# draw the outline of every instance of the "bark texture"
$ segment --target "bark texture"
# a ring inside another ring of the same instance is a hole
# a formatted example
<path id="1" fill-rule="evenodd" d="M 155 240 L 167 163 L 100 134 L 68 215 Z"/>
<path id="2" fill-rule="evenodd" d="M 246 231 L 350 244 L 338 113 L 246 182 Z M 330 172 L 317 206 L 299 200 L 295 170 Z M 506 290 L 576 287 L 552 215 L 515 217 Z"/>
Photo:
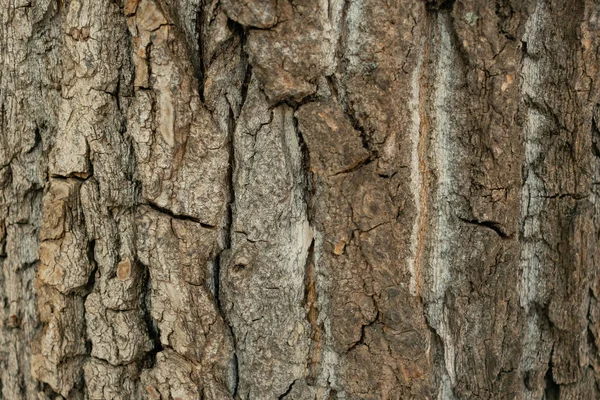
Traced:
<path id="1" fill-rule="evenodd" d="M 208 399 L 599 399 L 600 391 L 600 2 L 589 0 L 0 0 L 0 399 L 15 399 Z"/>

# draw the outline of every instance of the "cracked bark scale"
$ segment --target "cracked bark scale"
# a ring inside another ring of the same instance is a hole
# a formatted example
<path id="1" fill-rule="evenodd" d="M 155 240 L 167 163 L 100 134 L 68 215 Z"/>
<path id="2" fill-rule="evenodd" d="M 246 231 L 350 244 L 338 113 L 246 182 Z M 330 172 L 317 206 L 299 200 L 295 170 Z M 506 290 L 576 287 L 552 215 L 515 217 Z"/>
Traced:
<path id="1" fill-rule="evenodd" d="M 527 0 L 317 0 L 0 0 L 0 399 L 473 399 L 595 399 L 600 397 L 600 309 L 599 252 L 600 124 L 598 61 L 600 6 L 597 1 Z"/>

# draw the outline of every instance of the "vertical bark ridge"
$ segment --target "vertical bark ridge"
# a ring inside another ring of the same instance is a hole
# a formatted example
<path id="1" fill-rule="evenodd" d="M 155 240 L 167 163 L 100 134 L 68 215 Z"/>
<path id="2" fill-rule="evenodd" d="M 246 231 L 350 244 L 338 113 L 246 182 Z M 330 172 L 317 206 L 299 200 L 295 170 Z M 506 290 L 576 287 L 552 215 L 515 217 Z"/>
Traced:
<path id="1" fill-rule="evenodd" d="M 452 108 L 452 93 L 455 89 L 454 80 L 456 56 L 449 30 L 451 21 L 448 12 L 440 12 L 433 21 L 437 28 L 436 37 L 439 44 L 435 70 L 435 90 L 432 96 L 434 121 L 431 132 L 430 155 L 435 173 L 434 200 L 432 207 L 433 215 L 431 229 L 433 233 L 431 239 L 429 272 L 430 296 L 425 295 L 428 306 L 428 320 L 439 336 L 443 345 L 444 363 L 441 372 L 440 392 L 443 398 L 453 398 L 451 387 L 456 384 L 455 360 L 455 340 L 450 332 L 448 312 L 444 303 L 448 284 L 452 279 L 449 259 L 455 229 L 451 220 L 450 204 L 453 196 L 451 187 L 455 186 L 453 180 L 456 151 L 456 147 L 452 145 L 453 127 L 448 110 Z M 455 153 L 450 153 L 453 146 Z"/>
<path id="2" fill-rule="evenodd" d="M 431 33 L 432 28 L 431 18 L 427 17 L 424 30 L 428 33 L 424 38 L 417 67 L 414 72 L 415 76 L 412 88 L 414 107 L 412 122 L 414 124 L 413 143 L 411 159 L 411 186 L 415 203 L 415 221 L 411 238 L 411 250 L 413 254 L 409 263 L 411 274 L 410 286 L 412 295 L 421 296 L 422 288 L 422 272 L 423 254 L 425 247 L 425 233 L 427 220 L 429 185 L 429 176 L 427 166 L 427 149 L 428 117 L 427 110 L 428 90 L 427 74 L 430 57 Z"/>
<path id="3" fill-rule="evenodd" d="M 39 233 L 41 222 L 42 192 L 47 180 L 46 173 L 48 151 L 52 145 L 54 128 L 56 124 L 55 108 L 59 96 L 53 81 L 59 62 L 57 42 L 59 35 L 56 3 L 42 2 L 34 7 L 23 7 L 15 1 L 3 1 L 0 5 L 0 110 L 0 335 L 0 398 L 26 399 L 35 396 L 41 388 L 40 384 L 31 374 L 31 341 L 40 332 L 39 317 L 36 308 L 36 294 L 33 287 L 39 262 Z"/>
<path id="4" fill-rule="evenodd" d="M 597 236 L 590 224 L 596 214 L 593 193 L 593 172 L 595 164 L 589 132 L 593 127 L 590 104 L 597 100 L 586 64 L 586 39 L 591 33 L 581 21 L 590 10 L 583 4 L 563 4 L 555 2 L 537 2 L 535 10 L 528 22 L 524 40 L 527 44 L 523 65 L 523 92 L 527 114 L 527 124 L 525 130 L 525 171 L 523 191 L 522 225 L 523 245 L 521 253 L 523 276 L 521 287 L 521 301 L 527 315 L 526 345 L 523 350 L 522 367 L 527 377 L 526 386 L 528 396 L 533 397 L 541 393 L 568 398 L 592 398 L 598 394 L 589 367 L 589 353 L 587 327 L 589 322 L 584 310 L 589 309 L 590 292 L 596 272 L 588 267 L 594 265 L 592 258 L 596 251 Z M 541 38 L 556 26 L 558 14 L 569 16 L 562 20 L 551 49 L 540 46 Z M 556 228 L 561 234 L 547 236 L 545 231 Z"/>

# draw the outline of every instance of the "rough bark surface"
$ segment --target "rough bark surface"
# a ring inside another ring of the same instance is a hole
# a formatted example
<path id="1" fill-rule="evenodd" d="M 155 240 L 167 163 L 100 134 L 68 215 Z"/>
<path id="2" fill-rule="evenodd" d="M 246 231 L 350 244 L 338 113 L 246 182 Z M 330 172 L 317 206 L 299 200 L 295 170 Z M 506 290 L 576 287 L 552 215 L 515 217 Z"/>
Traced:
<path id="1" fill-rule="evenodd" d="M 0 0 L 0 399 L 208 399 L 600 399 L 600 2 L 591 0 Z"/>

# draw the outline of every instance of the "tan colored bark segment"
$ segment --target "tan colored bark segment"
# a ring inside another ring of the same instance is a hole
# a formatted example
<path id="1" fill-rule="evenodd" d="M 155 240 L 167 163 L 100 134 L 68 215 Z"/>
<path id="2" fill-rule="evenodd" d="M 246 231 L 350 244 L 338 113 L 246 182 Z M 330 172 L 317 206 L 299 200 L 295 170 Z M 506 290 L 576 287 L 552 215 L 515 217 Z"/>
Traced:
<path id="1" fill-rule="evenodd" d="M 81 182 L 72 179 L 66 180 L 56 179 L 51 181 L 44 202 L 43 212 L 44 218 L 40 232 L 40 266 L 38 270 L 38 277 L 43 284 L 53 286 L 65 294 L 81 288 L 86 285 L 94 268 L 87 256 L 88 250 L 88 244 L 82 207 L 79 198 Z"/>
<path id="2" fill-rule="evenodd" d="M 157 2 L 150 0 L 141 0 L 136 8 L 136 13 L 128 17 L 128 24 L 133 42 L 135 73 L 135 97 L 128 113 L 128 134 L 132 136 L 137 160 L 137 179 L 141 181 L 143 199 L 171 211 L 175 214 L 194 218 L 205 224 L 221 228 L 224 224 L 227 198 L 226 181 L 228 166 L 227 132 L 218 129 L 210 113 L 201 102 L 198 91 L 198 83 L 181 33 L 167 18 Z"/>
<path id="3" fill-rule="evenodd" d="M 394 206 L 388 184 L 393 185 L 399 182 L 378 177 L 374 163 L 368 161 L 370 152 L 363 147 L 360 133 L 353 128 L 340 108 L 333 103 L 314 102 L 300 108 L 296 115 L 310 156 L 309 168 L 313 175 L 313 184 L 316 190 L 311 200 L 314 208 L 314 222 L 320 238 L 316 245 L 316 278 L 329 277 L 327 282 L 317 282 L 320 319 L 326 323 L 321 346 L 324 360 L 318 368 L 320 375 L 329 373 L 330 391 L 349 393 L 351 397 L 372 398 L 393 393 L 404 396 L 429 396 L 432 392 L 431 372 L 432 368 L 430 333 L 422 314 L 421 305 L 400 282 L 407 282 L 409 274 L 405 265 L 398 268 L 396 263 L 403 258 L 395 243 L 410 232 L 395 221 L 398 211 Z M 364 365 L 374 365 L 375 361 L 381 370 L 378 375 L 370 374 Z M 339 355 L 335 365 L 326 365 L 331 353 Z M 339 243 L 345 243 L 341 252 Z"/>
<path id="4" fill-rule="evenodd" d="M 151 286 L 149 313 L 156 324 L 163 350 L 157 354 L 156 366 L 142 373 L 141 383 L 146 395 L 152 398 L 205 395 L 209 399 L 213 390 L 215 398 L 228 398 L 234 384 L 232 371 L 235 367 L 230 333 L 221 316 L 210 288 L 213 284 L 212 268 L 223 243 L 221 228 L 225 228 L 229 150 L 227 146 L 227 131 L 221 131 L 200 99 L 198 85 L 182 33 L 159 2 L 142 0 L 135 5 L 127 5 L 128 24 L 133 40 L 135 75 L 135 97 L 128 113 L 128 134 L 132 136 L 137 162 L 137 176 L 141 184 L 142 202 L 150 205 L 139 207 L 136 215 L 138 259 L 148 267 Z"/>

